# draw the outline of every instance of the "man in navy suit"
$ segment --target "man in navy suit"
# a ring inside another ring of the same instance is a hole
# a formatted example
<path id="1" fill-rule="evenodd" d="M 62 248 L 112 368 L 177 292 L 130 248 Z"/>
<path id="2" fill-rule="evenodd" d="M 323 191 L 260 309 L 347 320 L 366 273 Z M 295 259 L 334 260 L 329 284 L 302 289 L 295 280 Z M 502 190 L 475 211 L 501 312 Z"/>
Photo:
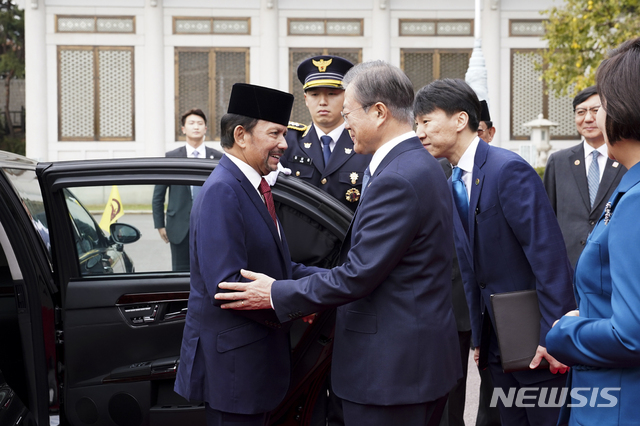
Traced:
<path id="1" fill-rule="evenodd" d="M 169 243 L 171 248 L 172 266 L 172 271 L 189 271 L 189 219 L 194 197 L 199 188 L 186 185 L 155 185 L 152 201 L 152 209 L 154 226 L 165 243 Z M 195 108 L 187 111 L 181 116 L 182 130 L 186 137 L 186 145 L 166 153 L 166 157 L 221 159 L 222 153 L 204 145 L 204 140 L 207 129 L 206 122 L 206 116 L 202 110 Z M 165 215 L 164 208 L 167 189 L 169 193 L 165 225 Z"/>
<path id="2" fill-rule="evenodd" d="M 353 138 L 356 152 L 373 156 L 367 171 L 359 204 L 341 251 L 341 266 L 296 281 L 280 280 L 246 271 L 244 277 L 256 279 L 253 283 L 221 283 L 218 287 L 238 291 L 234 293 L 217 293 L 216 299 L 237 301 L 222 306 L 233 309 L 267 309 L 273 306 L 279 319 L 284 322 L 332 307 L 337 307 L 332 368 L 333 390 L 343 401 L 345 425 L 387 425 L 421 426 L 438 424 L 449 391 L 461 376 L 456 326 L 451 303 L 452 200 L 441 166 L 422 146 L 413 129 L 413 87 L 407 76 L 398 68 L 381 61 L 373 61 L 354 66 L 345 77 L 346 89 L 342 115 Z"/>
<path id="3" fill-rule="evenodd" d="M 272 89 L 244 84 L 234 84 L 227 112 L 221 119 L 221 144 L 226 152 L 202 188 L 194 203 L 191 215 L 191 286 L 175 391 L 187 399 L 205 402 L 207 426 L 229 425 L 262 426 L 266 424 L 268 412 L 276 407 L 286 395 L 290 377 L 290 349 L 288 327 L 282 326 L 271 310 L 248 312 L 222 310 L 214 299 L 220 280 L 241 280 L 240 269 L 248 268 L 266 273 L 279 279 L 298 278 L 324 269 L 307 267 L 291 262 L 286 239 L 276 215 L 270 188 L 263 176 L 277 169 L 278 162 L 287 146 L 284 137 L 293 101 L 292 95 Z"/>
<path id="4" fill-rule="evenodd" d="M 590 234 L 601 215 L 606 204 L 626 171 L 624 166 L 608 157 L 608 149 L 602 133 L 596 125 L 596 114 L 602 103 L 594 85 L 578 93 L 573 101 L 575 123 L 577 129 L 583 140 L 580 144 L 551 154 L 546 165 L 543 182 L 561 228 L 571 264 L 574 268 Z M 593 176 L 588 175 L 593 171 Z"/>
<path id="5" fill-rule="evenodd" d="M 471 88 L 462 80 L 443 79 L 434 82 L 417 91 L 414 109 L 419 132 L 425 135 L 422 143 L 436 157 L 445 157 L 454 167 L 450 183 L 454 198 L 454 230 L 456 247 L 469 307 L 476 361 L 482 368 L 487 360 L 495 388 L 507 395 L 511 389 L 536 388 L 527 392 L 529 407 L 505 407 L 500 399 L 498 404 L 503 425 L 555 425 L 559 412 L 559 407 L 544 408 L 538 405 L 538 393 L 565 386 L 567 367 L 548 354 L 545 347 L 545 338 L 558 314 L 576 308 L 571 285 L 572 271 L 559 227 L 539 177 L 533 168 L 516 153 L 492 146 L 477 137 L 480 102 Z M 501 366 L 490 300 L 491 294 L 530 289 L 537 291 L 541 316 L 539 345 L 527 371 L 504 373 Z M 536 369 L 543 358 L 550 362 L 549 370 Z"/>
<path id="6" fill-rule="evenodd" d="M 371 155 L 362 155 L 355 152 L 353 143 L 340 114 L 344 98 L 343 76 L 354 65 L 345 59 L 335 56 L 318 56 L 307 59 L 300 64 L 297 70 L 298 77 L 303 86 L 305 103 L 311 115 L 313 122 L 310 126 L 291 122 L 286 138 L 289 146 L 282 160 L 282 165 L 291 169 L 293 176 L 297 176 L 331 195 L 342 202 L 345 206 L 354 211 L 358 205 L 362 184 L 363 173 L 371 159 Z"/>

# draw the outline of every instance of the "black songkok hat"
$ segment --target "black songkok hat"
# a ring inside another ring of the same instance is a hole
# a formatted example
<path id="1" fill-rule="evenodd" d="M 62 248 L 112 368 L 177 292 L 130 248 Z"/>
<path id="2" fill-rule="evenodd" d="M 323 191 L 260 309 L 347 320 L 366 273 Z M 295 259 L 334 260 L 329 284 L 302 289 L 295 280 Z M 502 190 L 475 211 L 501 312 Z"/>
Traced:
<path id="1" fill-rule="evenodd" d="M 288 124 L 294 100 L 294 96 L 288 93 L 266 87 L 242 83 L 235 83 L 232 88 L 227 113 L 235 114 L 281 124 L 287 126 Z"/>
<path id="2" fill-rule="evenodd" d="M 336 56 L 317 56 L 305 60 L 301 62 L 297 69 L 297 75 L 305 91 L 312 88 L 321 87 L 335 88 L 344 89 L 342 81 L 345 75 L 353 65 L 350 61 Z"/>
<path id="3" fill-rule="evenodd" d="M 482 100 L 481 103 L 481 114 L 480 121 L 485 121 L 483 122 L 491 121 L 491 119 L 488 107 L 486 100 Z"/>

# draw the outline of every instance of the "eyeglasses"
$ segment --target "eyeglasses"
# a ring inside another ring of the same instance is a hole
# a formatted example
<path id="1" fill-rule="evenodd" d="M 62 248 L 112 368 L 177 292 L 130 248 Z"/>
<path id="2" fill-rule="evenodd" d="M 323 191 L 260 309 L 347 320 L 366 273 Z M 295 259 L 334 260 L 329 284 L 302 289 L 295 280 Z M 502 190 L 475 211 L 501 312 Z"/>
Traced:
<path id="1" fill-rule="evenodd" d="M 575 113 L 577 117 L 585 117 L 588 112 L 592 114 L 595 117 L 598 111 L 601 106 L 597 106 L 586 109 L 584 108 L 579 108 L 575 109 Z"/>
<path id="2" fill-rule="evenodd" d="M 359 108 L 353 109 L 350 111 L 345 113 L 341 111 L 340 113 L 346 124 L 347 122 L 348 124 L 348 120 L 347 116 L 353 112 L 359 110 L 359 109 L 363 109 L 368 107 L 370 106 L 365 105 L 360 107 Z"/>

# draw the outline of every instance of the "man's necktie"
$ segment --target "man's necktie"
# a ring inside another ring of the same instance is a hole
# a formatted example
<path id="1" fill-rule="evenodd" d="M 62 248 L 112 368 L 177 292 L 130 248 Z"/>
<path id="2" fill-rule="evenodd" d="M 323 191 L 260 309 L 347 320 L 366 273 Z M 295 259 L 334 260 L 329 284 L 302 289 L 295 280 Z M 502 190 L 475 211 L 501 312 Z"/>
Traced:
<path id="1" fill-rule="evenodd" d="M 197 195 L 199 192 L 201 188 L 201 186 L 197 185 L 193 185 L 192 187 L 191 185 L 192 200 L 195 200 Z M 192 154 L 193 158 L 199 158 L 199 151 L 195 150 L 194 150 Z"/>
<path id="2" fill-rule="evenodd" d="M 469 233 L 468 227 L 469 217 L 469 202 L 465 183 L 461 180 L 462 174 L 462 170 L 458 167 L 454 167 L 452 173 L 452 187 L 454 200 L 461 220 L 463 224 L 466 233 Z"/>
<path id="3" fill-rule="evenodd" d="M 277 228 L 277 221 L 275 207 L 271 190 L 270 186 L 263 177 L 259 186 L 259 192 L 263 195 L 266 206 Z"/>
<path id="4" fill-rule="evenodd" d="M 588 173 L 588 182 L 590 202 L 591 207 L 593 208 L 596 197 L 598 191 L 600 180 L 600 174 L 599 169 L 598 158 L 600 154 L 596 149 L 592 153 L 592 161 Z"/>
<path id="5" fill-rule="evenodd" d="M 325 135 L 320 137 L 323 145 L 323 154 L 325 168 L 328 164 L 331 153 L 330 144 L 332 140 L 330 136 Z"/>
<path id="6" fill-rule="evenodd" d="M 369 181 L 371 177 L 369 166 L 368 168 L 368 165 L 364 172 L 362 183 L 362 187 L 360 196 L 360 200 L 362 200 L 362 198 L 369 182 Z"/>

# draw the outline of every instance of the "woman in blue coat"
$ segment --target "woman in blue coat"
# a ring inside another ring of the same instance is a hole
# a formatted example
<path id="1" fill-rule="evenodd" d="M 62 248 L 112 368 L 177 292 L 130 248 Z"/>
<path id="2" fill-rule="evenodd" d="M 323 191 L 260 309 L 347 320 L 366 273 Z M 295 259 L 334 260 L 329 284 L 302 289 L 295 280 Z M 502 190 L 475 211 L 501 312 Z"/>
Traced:
<path id="1" fill-rule="evenodd" d="M 558 321 L 547 335 L 546 340 L 548 352 L 562 362 L 572 367 L 567 387 L 571 388 L 558 424 L 583 425 L 637 425 L 640 420 L 640 298 L 640 60 L 640 38 L 625 42 L 600 64 L 597 74 L 597 88 L 602 103 L 597 115 L 597 124 L 605 136 L 609 155 L 629 169 L 614 192 L 577 263 L 574 282 L 579 311 L 572 311 Z"/>

